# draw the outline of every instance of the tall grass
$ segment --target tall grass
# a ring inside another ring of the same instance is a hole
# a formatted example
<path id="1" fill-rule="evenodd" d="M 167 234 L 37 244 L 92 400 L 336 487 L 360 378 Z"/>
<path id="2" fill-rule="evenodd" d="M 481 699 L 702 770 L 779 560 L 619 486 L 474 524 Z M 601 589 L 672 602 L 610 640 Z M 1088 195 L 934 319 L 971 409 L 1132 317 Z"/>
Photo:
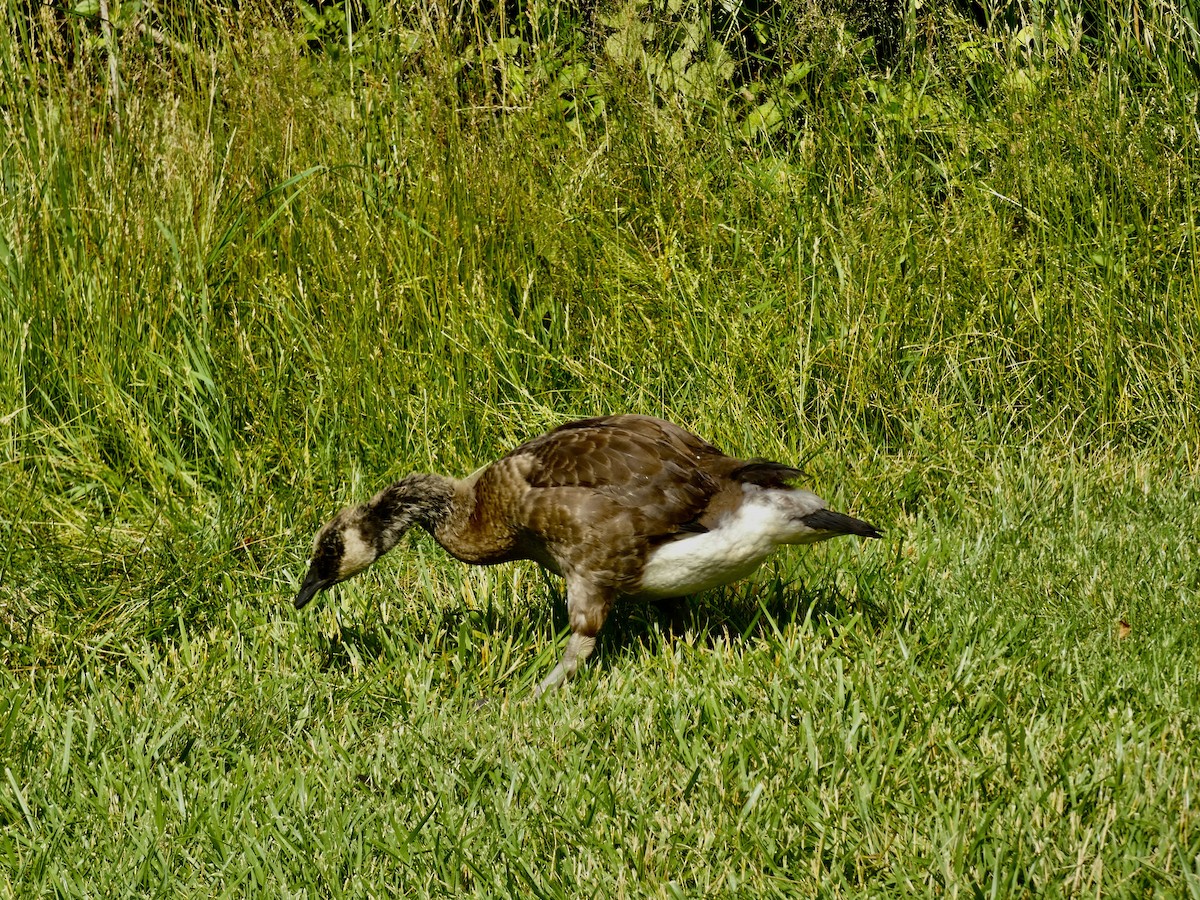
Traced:
<path id="1" fill-rule="evenodd" d="M 730 68 L 689 5 L 644 30 L 646 10 L 583 21 L 569 8 L 468 9 L 353 7 L 350 28 L 331 11 L 197 6 L 193 17 L 116 20 L 116 96 L 95 21 L 40 12 L 10 20 L 0 53 L 5 133 L 0 162 L 0 684 L 0 886 L 16 895 L 139 892 L 709 895 L 1197 892 L 1195 619 L 1200 313 L 1196 263 L 1197 82 L 1185 18 L 1140 8 L 1135 40 L 1094 10 L 1019 9 L 986 29 L 952 14 L 915 19 L 892 62 L 815 6 L 755 26 L 778 39 L 779 57 Z M 699 599 L 692 629 L 663 641 L 653 612 L 619 609 L 597 661 L 567 693 L 537 707 L 522 700 L 557 652 L 561 590 L 531 567 L 463 571 L 417 537 L 312 616 L 294 617 L 288 604 L 313 528 L 338 506 L 411 469 L 462 473 L 565 418 L 616 411 L 652 412 L 684 423 L 731 451 L 802 462 L 822 495 L 887 527 L 884 546 L 790 555 L 750 584 Z"/>

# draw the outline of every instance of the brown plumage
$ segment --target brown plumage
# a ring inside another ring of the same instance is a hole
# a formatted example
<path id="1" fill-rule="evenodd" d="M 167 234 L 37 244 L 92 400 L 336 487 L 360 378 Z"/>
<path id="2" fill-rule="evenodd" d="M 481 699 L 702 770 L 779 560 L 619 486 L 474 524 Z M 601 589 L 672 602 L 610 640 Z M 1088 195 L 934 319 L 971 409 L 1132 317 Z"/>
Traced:
<path id="1" fill-rule="evenodd" d="M 485 565 L 530 558 L 565 579 L 571 636 L 562 661 L 538 687 L 538 694 L 569 679 L 589 654 L 616 595 L 663 599 L 692 593 L 745 577 L 781 544 L 810 543 L 845 534 L 880 537 L 874 526 L 831 510 L 815 495 L 792 485 L 802 473 L 777 462 L 735 459 L 672 423 L 646 416 L 620 415 L 573 421 L 528 442 L 463 479 L 415 473 L 387 487 L 365 504 L 345 509 L 317 533 L 308 572 L 294 603 L 300 609 L 322 590 L 361 571 L 393 547 L 408 528 L 420 524 L 451 554 L 462 562 Z"/>

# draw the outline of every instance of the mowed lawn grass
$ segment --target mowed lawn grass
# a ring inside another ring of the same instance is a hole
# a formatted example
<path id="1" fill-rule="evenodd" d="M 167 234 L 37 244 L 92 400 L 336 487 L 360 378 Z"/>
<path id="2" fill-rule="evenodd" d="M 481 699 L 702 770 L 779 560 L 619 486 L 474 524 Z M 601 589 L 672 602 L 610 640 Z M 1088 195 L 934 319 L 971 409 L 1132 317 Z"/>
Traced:
<path id="1" fill-rule="evenodd" d="M 782 126 L 746 114 L 731 74 L 700 95 L 565 27 L 521 46 L 494 42 L 485 16 L 471 39 L 382 8 L 343 52 L 304 43 L 305 18 L 244 9 L 217 32 L 164 43 L 124 25 L 113 39 L 123 86 L 114 100 L 102 32 L 80 19 L 74 58 L 12 24 L 3 47 L 6 136 L 0 159 L 0 894 L 30 896 L 1200 896 L 1200 631 L 1195 601 L 1200 589 L 1200 297 L 1194 71 L 1164 17 L 1141 24 L 1160 43 L 1104 46 L 1060 23 L 1035 42 L 947 16 L 887 67 L 835 21 L 791 23 L 820 66 L 778 84 L 794 92 Z M 569 418 L 624 410 L 667 416 L 735 453 L 800 464 L 830 504 L 881 526 L 884 540 L 788 549 L 746 582 L 695 598 L 682 626 L 652 606 L 620 604 L 587 668 L 564 690 L 534 703 L 531 690 L 562 652 L 563 587 L 531 563 L 469 570 L 415 532 L 373 570 L 299 614 L 290 607 L 315 529 L 336 510 L 411 470 L 461 474 Z"/>
<path id="2" fill-rule="evenodd" d="M 1183 480 L 1093 479 L 1075 470 L 1062 479 L 1016 465 L 995 473 L 996 502 L 968 514 L 903 521 L 879 549 L 828 548 L 783 564 L 735 590 L 699 598 L 692 626 L 673 638 L 629 608 L 618 611 L 597 658 L 566 691 L 534 704 L 529 692 L 553 661 L 553 591 L 527 567 L 468 573 L 425 552 L 350 587 L 338 611 L 297 618 L 287 607 L 286 586 L 234 597 L 205 631 L 181 630 L 165 644 L 97 639 L 51 670 L 9 673 L 4 692 L 6 882 L 16 895 L 117 893 L 542 896 L 912 894 L 1184 894 L 1196 888 L 1195 782 L 1197 685 L 1196 550 L 1179 536 L 1198 526 L 1195 490 Z"/>

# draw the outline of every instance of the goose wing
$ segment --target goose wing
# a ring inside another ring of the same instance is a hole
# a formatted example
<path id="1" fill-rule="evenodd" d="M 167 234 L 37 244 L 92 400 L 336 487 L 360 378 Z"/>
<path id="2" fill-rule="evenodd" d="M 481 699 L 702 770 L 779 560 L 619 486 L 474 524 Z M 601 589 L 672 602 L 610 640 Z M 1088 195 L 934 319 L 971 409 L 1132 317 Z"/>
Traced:
<path id="1" fill-rule="evenodd" d="M 525 483 L 513 522 L 518 532 L 517 544 L 524 554 L 565 575 L 576 574 L 596 584 L 626 592 L 635 591 L 647 553 L 663 543 L 706 529 L 701 522 L 713 498 L 721 495 L 721 482 L 715 474 L 727 458 L 706 442 L 667 422 L 640 416 L 615 416 L 572 422 L 519 447 L 492 467 L 520 478 Z"/>
<path id="2" fill-rule="evenodd" d="M 580 489 L 587 505 L 637 513 L 638 525 L 647 539 L 668 537 L 674 533 L 701 530 L 699 519 L 720 486 L 712 471 L 716 462 L 726 458 L 717 448 L 672 423 L 646 416 L 622 415 L 572 421 L 515 449 L 510 456 L 526 458 L 525 478 L 531 489 Z"/>

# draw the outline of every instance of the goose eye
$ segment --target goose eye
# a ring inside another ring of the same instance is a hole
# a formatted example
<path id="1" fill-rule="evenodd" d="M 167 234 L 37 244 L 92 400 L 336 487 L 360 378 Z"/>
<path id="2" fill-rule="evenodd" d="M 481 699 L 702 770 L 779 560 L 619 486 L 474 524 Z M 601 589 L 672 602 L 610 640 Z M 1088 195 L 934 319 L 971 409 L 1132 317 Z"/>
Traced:
<path id="1" fill-rule="evenodd" d="M 341 536 L 335 533 L 327 535 L 321 542 L 317 555 L 326 558 L 336 558 L 343 553 L 343 542 Z"/>

